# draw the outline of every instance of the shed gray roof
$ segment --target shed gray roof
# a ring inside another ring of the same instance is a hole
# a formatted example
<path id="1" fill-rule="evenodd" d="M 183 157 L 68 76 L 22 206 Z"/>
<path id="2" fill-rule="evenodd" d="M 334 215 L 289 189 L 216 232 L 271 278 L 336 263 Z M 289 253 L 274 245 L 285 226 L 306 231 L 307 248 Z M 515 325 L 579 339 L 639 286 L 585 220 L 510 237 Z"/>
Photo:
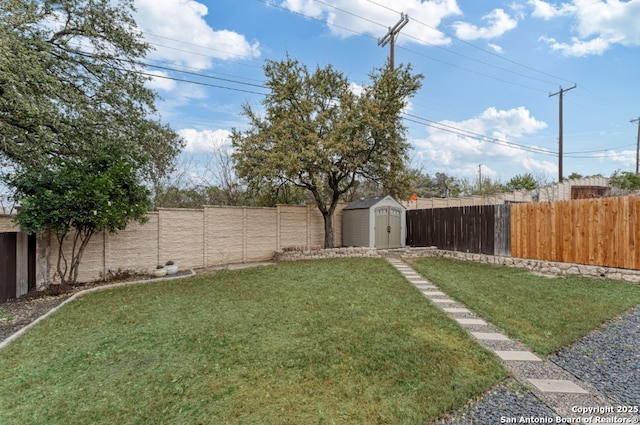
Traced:
<path id="1" fill-rule="evenodd" d="M 372 197 L 362 198 L 359 200 L 352 203 L 343 209 L 346 210 L 365 209 L 369 209 L 380 201 L 387 197 L 385 196 L 374 196 Z"/>

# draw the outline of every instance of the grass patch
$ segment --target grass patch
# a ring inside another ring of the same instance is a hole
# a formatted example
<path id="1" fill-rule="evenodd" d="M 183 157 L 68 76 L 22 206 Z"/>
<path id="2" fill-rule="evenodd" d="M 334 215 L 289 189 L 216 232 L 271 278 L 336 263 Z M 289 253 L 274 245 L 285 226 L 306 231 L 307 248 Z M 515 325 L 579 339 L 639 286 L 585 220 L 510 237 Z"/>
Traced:
<path id="1" fill-rule="evenodd" d="M 542 355 L 552 353 L 582 337 L 605 322 L 640 303 L 640 286 L 620 281 L 573 276 L 551 278 L 532 274 L 522 269 L 482 264 L 442 258 L 426 258 L 415 261 L 412 265 L 420 273 L 432 281 L 448 294 L 499 327 L 510 336 L 525 343 L 534 351 Z"/>
<path id="2" fill-rule="evenodd" d="M 0 322 L 8 322 L 13 320 L 13 316 L 8 315 L 6 312 L 1 309 L 0 310 Z"/>
<path id="3" fill-rule="evenodd" d="M 341 424 L 421 424 L 459 407 L 506 376 L 497 359 L 471 340 L 459 326 L 431 304 L 383 259 L 347 259 L 289 263 L 125 288 L 92 294 L 68 304 L 0 353 L 0 423 L 7 424 Z"/>

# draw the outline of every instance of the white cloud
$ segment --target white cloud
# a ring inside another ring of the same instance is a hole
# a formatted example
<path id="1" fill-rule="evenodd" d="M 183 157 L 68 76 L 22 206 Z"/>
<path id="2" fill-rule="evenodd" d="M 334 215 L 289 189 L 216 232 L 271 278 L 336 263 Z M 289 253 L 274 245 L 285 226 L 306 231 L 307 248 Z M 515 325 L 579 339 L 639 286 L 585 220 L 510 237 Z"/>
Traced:
<path id="1" fill-rule="evenodd" d="M 572 44 L 564 43 L 559 42 L 553 38 L 541 37 L 540 40 L 547 42 L 550 46 L 552 50 L 561 52 L 563 55 L 567 56 L 580 57 L 592 55 L 601 55 L 609 49 L 612 43 L 602 38 L 597 38 L 587 41 L 583 41 L 575 37 L 572 38 Z"/>
<path id="2" fill-rule="evenodd" d="M 501 46 L 491 43 L 489 43 L 488 46 L 489 47 L 494 51 L 497 53 L 503 53 L 503 49 Z"/>
<path id="3" fill-rule="evenodd" d="M 613 43 L 619 43 L 625 45 L 640 45 L 640 27 L 638 23 L 640 20 L 640 0 L 630 0 L 626 2 L 622 2 L 618 0 L 609 0 L 605 2 L 596 0 L 574 0 L 577 11 L 578 25 L 577 30 L 580 37 L 584 38 L 597 36 L 605 39 Z"/>
<path id="4" fill-rule="evenodd" d="M 616 44 L 627 46 L 640 46 L 640 0 L 630 0 L 625 2 L 618 0 L 577 0 L 557 6 L 541 0 L 528 0 L 533 9 L 532 16 L 547 19 L 556 18 L 562 16 L 571 16 L 574 21 L 573 29 L 577 36 L 572 37 L 571 43 L 558 41 L 553 38 L 546 37 L 542 39 L 548 42 L 553 50 L 559 51 L 568 56 L 577 56 L 598 55 L 602 54 Z"/>
<path id="5" fill-rule="evenodd" d="M 199 69 L 206 69 L 211 67 L 215 59 L 225 60 L 243 58 L 254 58 L 260 56 L 259 43 L 247 41 L 243 35 L 227 30 L 215 30 L 208 25 L 204 18 L 208 13 L 208 8 L 201 3 L 191 0 L 135 0 L 135 5 L 137 9 L 135 16 L 140 29 L 144 31 L 146 40 L 156 49 L 149 54 L 150 59 L 165 60 Z"/>
<path id="6" fill-rule="evenodd" d="M 154 75 L 150 81 L 146 83 L 146 86 L 154 90 L 173 91 L 177 85 L 175 81 L 168 78 L 168 74 L 166 72 L 149 70 L 145 72 Z"/>
<path id="7" fill-rule="evenodd" d="M 545 1 L 539 0 L 529 0 L 528 2 L 534 9 L 532 13 L 532 17 L 541 18 L 547 20 L 558 17 L 563 16 L 569 15 L 575 11 L 574 5 L 568 4 L 563 4 L 559 6 L 553 5 Z"/>
<path id="8" fill-rule="evenodd" d="M 624 168 L 633 168 L 635 165 L 635 159 L 636 151 L 624 151 L 618 152 L 611 150 L 604 153 L 596 155 L 594 156 L 602 163 L 609 163 L 614 162 L 620 164 Z"/>
<path id="9" fill-rule="evenodd" d="M 200 131 L 193 129 L 181 129 L 176 132 L 184 139 L 186 143 L 184 150 L 190 153 L 201 153 L 214 151 L 230 144 L 230 139 L 231 133 L 227 130 L 220 129 L 216 130 L 204 130 Z"/>
<path id="10" fill-rule="evenodd" d="M 478 121 L 478 127 L 483 128 L 487 131 L 492 129 L 497 130 L 514 137 L 521 137 L 526 134 L 534 133 L 547 127 L 546 123 L 535 119 L 525 107 L 521 106 L 510 110 L 498 110 L 493 107 L 488 108 L 477 118 L 470 121 Z"/>
<path id="11" fill-rule="evenodd" d="M 322 4 L 312 0 L 286 0 L 280 5 L 294 12 L 299 13 L 315 18 L 320 18 L 325 11 Z"/>
<path id="12" fill-rule="evenodd" d="M 479 139 L 485 138 L 518 143 L 517 139 L 537 132 L 547 127 L 547 124 L 532 117 L 526 108 L 520 107 L 508 110 L 501 110 L 491 107 L 475 117 L 461 122 L 442 121 L 430 128 L 428 138 L 413 141 L 418 158 L 427 163 L 434 164 L 450 173 L 465 175 L 475 175 L 478 164 L 483 163 L 486 167 L 488 175 L 498 176 L 497 168 L 500 172 L 516 167 L 515 175 L 522 171 L 547 173 L 557 171 L 556 164 L 550 161 L 536 159 L 533 153 L 509 144 Z"/>
<path id="13" fill-rule="evenodd" d="M 325 19 L 328 24 L 327 28 L 333 35 L 344 38 L 362 33 L 381 38 L 387 33 L 388 27 L 392 27 L 400 18 L 400 12 L 405 13 L 409 18 L 409 23 L 404 27 L 398 40 L 398 44 L 409 43 L 444 45 L 451 43 L 450 39 L 440 31 L 428 28 L 422 25 L 410 21 L 414 19 L 430 27 L 437 28 L 445 18 L 462 14 L 456 0 L 423 1 L 419 0 L 400 0 L 390 3 L 389 7 L 379 6 L 365 0 L 351 0 L 347 2 L 339 0 L 326 0 L 322 2 L 307 0 L 284 0 L 279 4 L 285 8 L 318 19 Z"/>
<path id="14" fill-rule="evenodd" d="M 363 95 L 362 94 L 363 92 L 365 87 L 362 85 L 352 82 L 349 85 L 349 90 L 350 88 L 351 92 L 357 96 Z"/>
<path id="15" fill-rule="evenodd" d="M 502 9 L 495 9 L 490 13 L 482 17 L 482 20 L 487 21 L 489 25 L 486 27 L 481 27 L 465 22 L 460 21 L 456 22 L 452 25 L 456 33 L 456 36 L 464 40 L 491 39 L 498 37 L 517 27 L 517 21 L 508 14 Z"/>

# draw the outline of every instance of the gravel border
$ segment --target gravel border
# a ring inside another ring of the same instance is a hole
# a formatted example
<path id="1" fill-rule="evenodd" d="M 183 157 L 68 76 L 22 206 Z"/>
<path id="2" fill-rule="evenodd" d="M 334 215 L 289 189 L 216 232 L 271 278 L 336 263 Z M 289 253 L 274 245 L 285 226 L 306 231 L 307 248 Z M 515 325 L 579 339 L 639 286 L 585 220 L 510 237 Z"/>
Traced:
<path id="1" fill-rule="evenodd" d="M 619 405 L 636 406 L 640 411 L 640 304 L 614 321 L 609 322 L 602 327 L 573 344 L 561 350 L 554 355 L 549 356 L 549 360 L 568 371 L 580 379 L 593 385 Z"/>
<path id="2" fill-rule="evenodd" d="M 557 394 L 557 398 L 568 397 L 575 401 L 577 407 L 615 409 L 626 406 L 640 410 L 640 304 L 618 318 L 609 322 L 573 344 L 552 355 L 546 359 L 562 369 L 562 374 L 569 374 L 592 386 L 609 399 L 605 401 L 592 395 Z M 463 409 L 437 421 L 434 425 L 489 425 L 506 423 L 515 418 L 515 423 L 536 423 L 534 418 L 555 418 L 559 415 L 523 385 L 512 378 L 492 389 Z M 538 363 L 522 364 L 523 369 L 540 367 Z M 617 414 L 618 417 L 636 417 L 635 421 L 640 421 L 640 415 L 631 415 Z M 522 419 L 525 421 L 532 418 L 530 422 L 517 422 Z M 526 375 L 535 375 L 529 371 Z"/>
<path id="3" fill-rule="evenodd" d="M 533 393 L 513 379 L 509 379 L 508 381 L 495 387 L 487 392 L 478 400 L 473 402 L 460 411 L 439 420 L 433 425 L 491 425 L 503 423 L 513 419 L 517 424 L 520 419 L 539 418 L 544 419 L 558 416 L 552 409 L 537 398 Z"/>

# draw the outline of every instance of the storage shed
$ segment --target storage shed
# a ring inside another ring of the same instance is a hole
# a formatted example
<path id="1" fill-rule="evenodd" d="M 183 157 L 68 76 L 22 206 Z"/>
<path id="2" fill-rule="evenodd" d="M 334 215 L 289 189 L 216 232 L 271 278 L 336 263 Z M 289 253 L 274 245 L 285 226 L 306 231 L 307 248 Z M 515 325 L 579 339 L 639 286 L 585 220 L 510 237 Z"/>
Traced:
<path id="1" fill-rule="evenodd" d="M 406 232 L 406 220 L 405 207 L 388 195 L 363 198 L 345 207 L 343 211 L 343 246 L 356 246 L 376 248 L 396 248 L 405 246 Z"/>

